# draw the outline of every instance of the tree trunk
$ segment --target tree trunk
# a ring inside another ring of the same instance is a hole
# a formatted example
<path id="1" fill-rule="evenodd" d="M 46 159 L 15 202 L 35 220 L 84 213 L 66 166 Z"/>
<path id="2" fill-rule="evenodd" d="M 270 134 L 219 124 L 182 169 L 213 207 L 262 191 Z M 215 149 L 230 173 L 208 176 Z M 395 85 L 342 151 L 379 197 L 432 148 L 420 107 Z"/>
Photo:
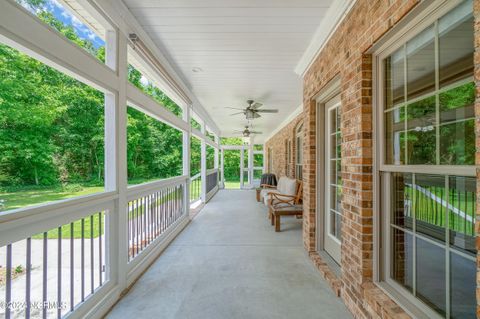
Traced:
<path id="1" fill-rule="evenodd" d="M 35 183 L 38 187 L 39 183 L 38 174 L 37 168 L 35 165 L 34 170 Z"/>

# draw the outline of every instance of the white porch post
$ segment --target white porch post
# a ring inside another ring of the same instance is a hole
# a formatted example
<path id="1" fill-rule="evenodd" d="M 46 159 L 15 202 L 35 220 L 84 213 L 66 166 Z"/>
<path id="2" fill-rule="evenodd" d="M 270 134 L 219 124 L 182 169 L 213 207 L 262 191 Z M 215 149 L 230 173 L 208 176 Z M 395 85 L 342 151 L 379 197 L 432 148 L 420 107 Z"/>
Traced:
<path id="1" fill-rule="evenodd" d="M 253 186 L 253 177 L 254 157 L 253 147 L 254 143 L 254 137 L 252 136 L 251 135 L 248 147 L 248 182 L 251 189 Z"/>
<path id="2" fill-rule="evenodd" d="M 243 189 L 244 187 L 244 157 L 245 153 L 244 151 L 245 147 L 243 146 L 241 150 L 240 163 L 240 189 Z"/>
<path id="3" fill-rule="evenodd" d="M 223 188 L 225 188 L 225 183 L 224 166 L 224 151 L 225 150 L 221 149 L 221 164 L 220 162 L 221 170 L 221 183 L 220 187 Z"/>
<path id="4" fill-rule="evenodd" d="M 205 123 L 206 122 L 202 121 L 201 126 L 201 132 L 203 133 L 203 137 L 201 139 L 201 201 L 206 204 L 206 143 L 205 138 L 206 130 Z"/>
<path id="5" fill-rule="evenodd" d="M 214 162 L 215 160 L 214 167 L 215 169 L 219 169 L 219 148 L 220 147 L 215 147 L 214 152 Z M 216 134 L 214 137 L 214 140 L 217 145 L 218 146 L 220 145 L 220 140 L 218 136 Z"/>
<path id="6" fill-rule="evenodd" d="M 188 177 L 184 194 L 184 206 L 187 214 L 189 213 L 190 207 L 190 181 L 191 174 L 190 170 L 191 152 L 190 146 L 191 137 L 190 112 L 192 106 L 188 105 L 183 108 L 183 120 L 188 123 L 188 130 L 184 131 L 183 132 L 183 175 Z"/>
<path id="7" fill-rule="evenodd" d="M 217 186 L 220 187 L 220 178 L 219 173 L 220 175 L 219 160 L 219 152 L 220 138 L 215 134 L 214 138 L 215 142 L 217 145 L 214 150 L 214 168 L 217 169 Z"/>
<path id="8" fill-rule="evenodd" d="M 106 237 L 106 264 L 110 266 L 107 278 L 116 281 L 121 291 L 127 288 L 127 267 L 128 259 L 127 224 L 128 220 L 126 212 L 127 202 L 127 147 L 126 143 L 127 137 L 127 104 L 126 99 L 127 71 L 127 45 L 126 38 L 121 34 L 112 30 L 106 32 L 106 65 L 118 72 L 119 78 L 118 94 L 105 94 L 105 191 L 118 191 L 118 197 L 115 201 L 114 211 L 109 212 L 105 227 Z"/>

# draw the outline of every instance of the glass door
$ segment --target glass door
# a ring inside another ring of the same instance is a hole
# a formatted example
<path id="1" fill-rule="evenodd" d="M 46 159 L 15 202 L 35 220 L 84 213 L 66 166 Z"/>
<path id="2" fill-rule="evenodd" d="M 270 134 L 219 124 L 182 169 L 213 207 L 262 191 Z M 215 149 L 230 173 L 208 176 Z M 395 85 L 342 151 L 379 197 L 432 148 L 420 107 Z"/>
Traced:
<path id="1" fill-rule="evenodd" d="M 325 233 L 324 245 L 325 251 L 330 254 L 335 261 L 340 264 L 341 250 L 341 225 L 342 209 L 341 205 L 342 197 L 341 157 L 341 140 L 340 117 L 340 97 L 338 96 L 326 103 L 325 112 L 325 138 L 326 142 L 325 157 L 325 210 L 324 235 Z"/>

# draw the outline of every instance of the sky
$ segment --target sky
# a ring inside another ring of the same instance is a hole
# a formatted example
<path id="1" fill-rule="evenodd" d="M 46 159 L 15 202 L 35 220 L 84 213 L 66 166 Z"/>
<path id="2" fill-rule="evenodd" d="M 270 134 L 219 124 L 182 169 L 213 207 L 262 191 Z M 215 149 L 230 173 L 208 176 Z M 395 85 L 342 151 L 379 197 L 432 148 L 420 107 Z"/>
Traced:
<path id="1" fill-rule="evenodd" d="M 61 21 L 65 24 L 73 27 L 76 33 L 80 38 L 88 40 L 93 43 L 94 47 L 97 48 L 105 45 L 105 41 L 98 36 L 87 26 L 68 10 L 60 3 L 56 0 L 45 0 L 45 5 L 43 9 L 48 12 L 52 13 L 57 19 Z M 25 2 L 21 0 L 16 0 L 23 6 L 28 10 L 35 14 L 37 13 L 28 6 Z M 143 75 L 140 80 L 145 87 L 152 82 Z"/>
<path id="2" fill-rule="evenodd" d="M 105 45 L 104 41 L 99 37 L 83 23 L 68 10 L 63 7 L 58 1 L 54 0 L 45 0 L 45 5 L 43 9 L 46 11 L 51 12 L 54 16 L 65 24 L 73 27 L 76 33 L 80 38 L 88 40 L 92 42 L 95 48 Z M 24 1 L 19 1 L 22 5 L 30 11 L 32 11 Z M 37 12 L 33 12 L 34 14 Z"/>

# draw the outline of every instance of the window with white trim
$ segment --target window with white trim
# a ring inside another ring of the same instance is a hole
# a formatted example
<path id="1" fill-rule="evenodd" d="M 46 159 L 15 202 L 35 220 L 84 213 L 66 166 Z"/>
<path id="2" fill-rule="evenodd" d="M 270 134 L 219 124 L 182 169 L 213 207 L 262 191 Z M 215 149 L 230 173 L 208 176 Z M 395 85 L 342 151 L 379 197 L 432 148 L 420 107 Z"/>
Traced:
<path id="1" fill-rule="evenodd" d="M 380 193 L 382 217 L 384 221 L 382 237 L 386 239 L 382 267 L 382 277 L 390 287 L 430 317 L 455 318 L 476 318 L 475 213 L 476 201 L 474 108 L 475 86 L 473 79 L 474 25 L 472 0 L 445 3 L 451 8 L 437 8 L 437 18 L 429 16 L 430 21 L 422 20 L 424 27 L 419 30 L 410 29 L 404 36 L 406 41 L 394 44 L 379 54 L 379 126 L 381 139 L 380 148 Z"/>
<path id="2" fill-rule="evenodd" d="M 295 172 L 295 178 L 299 180 L 303 179 L 302 178 L 303 162 L 303 124 L 299 125 L 296 131 L 296 143 L 295 148 L 296 146 L 296 153 Z"/>

